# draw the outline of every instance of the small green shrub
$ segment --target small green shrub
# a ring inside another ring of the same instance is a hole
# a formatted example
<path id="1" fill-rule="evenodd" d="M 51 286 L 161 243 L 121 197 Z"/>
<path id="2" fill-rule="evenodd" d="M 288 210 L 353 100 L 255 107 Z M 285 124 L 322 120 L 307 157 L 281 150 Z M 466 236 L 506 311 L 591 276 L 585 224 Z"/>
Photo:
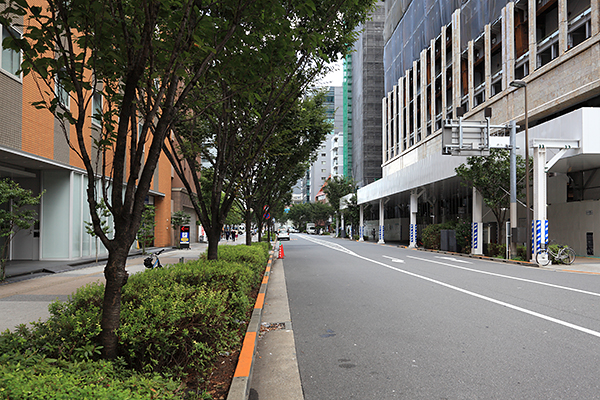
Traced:
<path id="1" fill-rule="evenodd" d="M 487 254 L 489 257 L 500 258 L 504 259 L 506 256 L 506 245 L 504 244 L 492 243 L 488 243 L 487 246 Z"/>
<path id="2" fill-rule="evenodd" d="M 185 395 L 178 388 L 180 384 L 170 379 L 163 378 L 157 375 L 145 376 L 127 371 L 117 367 L 115 363 L 104 361 L 69 362 L 62 360 L 50 359 L 30 354 L 23 355 L 11 353 L 5 353 L 0 358 L 0 398 L 15 400 L 25 399 L 30 400 L 87 399 L 91 400 L 138 399 L 180 399 Z"/>

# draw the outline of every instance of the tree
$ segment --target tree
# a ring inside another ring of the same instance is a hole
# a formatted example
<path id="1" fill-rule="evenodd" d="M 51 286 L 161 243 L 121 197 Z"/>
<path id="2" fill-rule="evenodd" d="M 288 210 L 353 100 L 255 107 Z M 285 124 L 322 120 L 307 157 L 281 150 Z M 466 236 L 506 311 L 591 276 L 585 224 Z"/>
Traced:
<path id="1" fill-rule="evenodd" d="M 241 184 L 241 191 L 240 196 L 246 206 L 246 226 L 249 230 L 252 209 L 259 228 L 259 241 L 262 226 L 266 221 L 264 217 L 263 206 L 269 205 L 271 218 L 282 218 L 285 206 L 291 204 L 291 189 L 304 174 L 308 168 L 322 142 L 333 127 L 326 119 L 326 114 L 324 106 L 325 94 L 318 91 L 312 95 L 298 101 L 282 122 L 258 162 L 253 166 L 249 175 Z M 246 244 L 250 244 L 251 237 L 246 237 Z"/>
<path id="2" fill-rule="evenodd" d="M 250 176 L 252 167 L 259 159 L 285 116 L 314 80 L 322 74 L 329 62 L 347 53 L 357 34 L 355 28 L 366 19 L 374 3 L 372 0 L 320 0 L 306 3 L 289 3 L 273 2 L 251 23 L 243 26 L 246 36 L 238 38 L 242 44 L 233 51 L 226 51 L 227 62 L 222 63 L 217 73 L 203 77 L 187 110 L 180 114 L 180 122 L 168 146 L 166 152 L 177 174 L 183 181 L 188 193 L 198 193 L 198 201 L 193 203 L 199 218 L 206 230 L 209 243 L 207 253 L 208 259 L 216 259 L 218 243 L 224 221 L 239 192 L 239 184 Z M 212 171 L 211 189 L 207 199 L 199 186 L 199 175 L 204 172 L 197 160 L 199 152 Z M 188 179 L 184 173 L 187 167 L 194 173 L 192 179 Z"/>
<path id="3" fill-rule="evenodd" d="M 97 204 L 98 214 L 100 218 L 100 223 L 102 232 L 107 235 L 110 234 L 110 228 L 108 223 L 108 219 L 111 214 L 103 199 L 99 199 L 101 200 Z M 98 236 L 95 232 L 94 227 L 92 223 L 88 221 L 84 221 L 86 232 L 90 235 L 95 239 L 96 259 L 96 264 L 98 261 Z"/>
<path id="4" fill-rule="evenodd" d="M 323 190 L 327 197 L 327 199 L 332 208 L 336 218 L 340 215 L 340 199 L 347 194 L 352 193 L 356 191 L 356 184 L 352 178 L 344 176 L 336 176 L 327 180 Z"/>
<path id="5" fill-rule="evenodd" d="M 509 216 L 510 204 L 509 187 L 510 189 L 510 154 L 508 150 L 498 149 L 491 149 L 489 157 L 469 157 L 466 164 L 463 164 L 456 168 L 456 172 L 458 176 L 464 179 L 464 183 L 475 187 L 481 194 L 486 205 L 490 208 L 498 223 L 500 232 L 504 230 L 505 224 Z M 517 193 L 521 193 L 524 188 L 524 183 L 518 177 L 525 177 L 525 160 L 521 157 L 517 155 Z M 502 234 L 499 236 L 504 239 L 505 235 Z"/>
<path id="6" fill-rule="evenodd" d="M 11 241 L 19 230 L 29 228 L 34 224 L 37 219 L 37 213 L 26 206 L 31 206 L 39 204 L 42 194 L 36 196 L 29 190 L 21 188 L 18 184 L 10 179 L 4 179 L 0 181 L 0 236 L 3 240 L 0 262 L 0 281 L 4 281 L 6 276 L 5 271 Z"/>
<path id="7" fill-rule="evenodd" d="M 137 237 L 138 242 L 142 245 L 142 253 L 146 255 L 146 248 L 153 242 L 154 238 L 154 232 L 156 224 L 155 219 L 155 207 L 151 205 L 146 205 L 142 214 L 142 218 L 140 226 L 138 230 Z"/>
<path id="8" fill-rule="evenodd" d="M 88 178 L 87 197 L 94 230 L 110 254 L 104 271 L 106 282 L 100 334 L 104 358 L 117 358 L 117 330 L 120 323 L 121 289 L 128 277 L 125 266 L 128 253 L 140 226 L 144 204 L 166 136 L 190 91 L 197 85 L 203 75 L 220 65 L 219 58 L 227 44 L 229 52 L 236 52 L 235 44 L 242 45 L 239 41 L 228 44 L 234 35 L 245 36 L 248 32 L 238 29 L 245 18 L 252 20 L 263 12 L 263 0 L 227 0 L 206 3 L 194 0 L 46 0 L 41 3 L 24 0 L 2 0 L 0 23 L 5 26 L 12 25 L 22 29 L 24 35 L 5 40 L 5 44 L 22 54 L 22 76 L 32 75 L 40 88 L 40 101 L 33 103 L 36 107 L 49 110 L 62 126 L 66 142 L 83 163 Z M 99 191 L 114 219 L 114 235 L 110 239 L 103 231 L 96 208 Z M 101 97 L 103 105 L 94 107 L 94 118 L 103 125 L 92 133 L 94 146 L 90 146 L 89 114 L 95 98 Z"/>

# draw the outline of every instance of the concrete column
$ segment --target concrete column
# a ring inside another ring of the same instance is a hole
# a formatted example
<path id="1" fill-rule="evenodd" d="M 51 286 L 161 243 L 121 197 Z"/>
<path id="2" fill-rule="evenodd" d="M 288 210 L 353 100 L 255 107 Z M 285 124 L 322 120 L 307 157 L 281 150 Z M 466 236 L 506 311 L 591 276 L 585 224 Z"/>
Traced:
<path id="1" fill-rule="evenodd" d="M 360 242 L 364 241 L 364 206 L 362 203 L 359 207 L 359 242 Z"/>
<path id="2" fill-rule="evenodd" d="M 390 136 L 391 138 L 390 148 L 391 152 L 391 158 L 395 157 L 398 153 L 397 151 L 398 137 L 398 120 L 399 122 L 398 113 L 398 95 L 399 89 L 397 85 L 393 86 L 392 103 L 392 131 Z"/>
<path id="3" fill-rule="evenodd" d="M 545 148 L 540 148 L 534 147 L 533 152 L 533 223 L 532 221 L 533 229 L 532 236 L 533 240 L 532 251 L 532 259 L 535 259 L 535 255 L 539 250 L 541 245 L 548 242 L 547 198 L 547 177 L 545 172 L 546 158 L 546 152 Z"/>
<path id="4" fill-rule="evenodd" d="M 387 95 L 387 129 L 386 127 L 387 137 L 386 147 L 387 153 L 387 160 L 391 159 L 392 155 L 392 149 L 393 143 L 391 139 L 393 134 L 393 127 L 392 120 L 393 116 L 392 111 L 392 96 L 393 92 L 389 92 Z"/>
<path id="5" fill-rule="evenodd" d="M 484 28 L 484 63 L 485 85 L 485 102 L 491 98 L 491 25 L 487 24 Z"/>
<path id="6" fill-rule="evenodd" d="M 418 82 L 417 75 L 417 63 L 416 59 L 413 63 L 413 68 L 411 72 L 412 74 L 413 96 L 412 100 L 413 104 L 412 116 L 411 116 L 413 123 L 413 128 L 412 135 L 413 133 L 414 142 L 416 145 L 417 139 L 418 124 L 417 113 L 418 104 L 417 101 Z"/>
<path id="7" fill-rule="evenodd" d="M 591 0 L 591 32 L 592 36 L 597 35 L 600 31 L 600 0 Z"/>
<path id="8" fill-rule="evenodd" d="M 461 27 L 460 9 L 457 9 L 452 15 L 452 49 L 453 59 L 452 63 L 453 71 L 453 86 L 452 84 L 453 92 L 453 96 L 452 119 L 457 119 L 456 112 L 456 108 L 460 106 L 461 102 L 461 45 L 460 40 L 461 36 L 460 25 Z"/>
<path id="9" fill-rule="evenodd" d="M 442 95 L 441 98 L 442 116 L 442 120 L 448 118 L 452 118 L 452 116 L 447 116 L 446 113 L 447 106 L 446 95 L 447 87 L 446 68 L 447 64 L 446 59 L 446 26 L 443 26 L 441 33 L 441 50 L 440 48 L 441 55 L 440 60 L 441 58 L 441 91 Z"/>
<path id="10" fill-rule="evenodd" d="M 341 237 L 345 238 L 346 236 L 345 226 L 344 215 L 345 214 L 341 213 L 341 225 L 342 233 Z"/>
<path id="11" fill-rule="evenodd" d="M 528 27 L 529 45 L 529 69 L 530 75 L 537 67 L 537 52 L 536 29 L 536 16 L 537 6 L 536 8 L 537 0 L 528 0 L 528 19 L 529 23 Z"/>
<path id="12" fill-rule="evenodd" d="M 398 132 L 397 142 L 398 154 L 403 150 L 402 143 L 404 132 L 404 118 L 405 120 L 404 111 L 405 98 L 404 81 L 405 77 L 400 77 L 398 81 Z"/>
<path id="13" fill-rule="evenodd" d="M 502 64 L 503 68 L 502 81 L 502 88 L 507 88 L 510 82 L 514 80 L 515 53 L 514 36 L 515 29 L 514 22 L 514 2 L 508 2 L 505 8 L 502 9 Z"/>
<path id="14" fill-rule="evenodd" d="M 410 196 L 410 209 L 409 242 L 409 248 L 413 248 L 417 247 L 417 223 L 418 201 L 418 196 L 417 192 L 413 190 Z"/>
<path id="15" fill-rule="evenodd" d="M 384 238 L 384 209 L 385 203 L 383 198 L 382 197 L 379 201 L 379 237 L 378 244 L 383 244 L 385 243 Z"/>
<path id="16" fill-rule="evenodd" d="M 558 55 L 561 56 L 566 52 L 568 43 L 567 37 L 568 33 L 568 27 L 567 4 L 567 0 L 558 0 L 558 20 L 559 28 Z"/>
<path id="17" fill-rule="evenodd" d="M 473 66 L 474 62 L 474 45 L 473 41 L 469 41 L 467 48 L 467 64 L 468 86 L 468 93 L 469 97 L 468 102 L 468 111 L 472 110 L 474 106 L 474 70 Z"/>
<path id="18" fill-rule="evenodd" d="M 410 120 L 411 122 L 413 117 L 410 113 L 410 89 L 409 84 L 410 86 L 410 74 L 413 72 L 410 70 L 405 70 L 405 83 L 404 102 L 406 109 L 405 117 L 406 121 L 406 133 L 405 131 L 406 139 L 406 146 L 402 148 L 405 150 L 409 147 L 410 133 Z"/>
<path id="19" fill-rule="evenodd" d="M 472 241 L 471 254 L 478 255 L 483 255 L 483 196 L 478 192 L 476 188 L 473 188 L 473 202 L 472 206 L 473 210 L 472 217 Z"/>
<path id="20" fill-rule="evenodd" d="M 420 103 L 421 115 L 421 141 L 427 136 L 427 102 L 428 98 L 427 77 L 428 73 L 427 68 L 427 48 L 421 52 L 420 58 L 421 72 L 421 99 Z"/>
<path id="21" fill-rule="evenodd" d="M 387 132 L 387 97 L 383 97 L 382 100 L 382 159 L 384 163 L 388 160 L 387 159 L 386 155 L 388 151 Z"/>
<path id="22" fill-rule="evenodd" d="M 435 117 L 437 112 L 436 110 L 435 93 L 436 69 L 435 64 L 436 66 L 435 53 L 435 44 L 436 40 L 432 38 L 430 47 L 431 55 L 431 64 L 430 68 L 431 68 L 430 72 L 431 76 L 431 91 L 429 94 L 429 100 L 431 111 L 431 130 L 433 134 L 435 131 Z"/>

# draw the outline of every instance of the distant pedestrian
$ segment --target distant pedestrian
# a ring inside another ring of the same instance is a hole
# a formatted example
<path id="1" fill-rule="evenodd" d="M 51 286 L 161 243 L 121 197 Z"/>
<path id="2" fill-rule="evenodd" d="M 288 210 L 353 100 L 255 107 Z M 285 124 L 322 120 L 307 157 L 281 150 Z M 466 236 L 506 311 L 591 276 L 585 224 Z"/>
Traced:
<path id="1" fill-rule="evenodd" d="M 230 232 L 229 230 L 225 230 L 225 233 L 226 241 L 228 241 L 230 236 Z"/>
<path id="2" fill-rule="evenodd" d="M 372 232 L 373 241 L 374 240 L 376 240 L 375 235 L 376 235 L 376 231 L 373 227 Z"/>

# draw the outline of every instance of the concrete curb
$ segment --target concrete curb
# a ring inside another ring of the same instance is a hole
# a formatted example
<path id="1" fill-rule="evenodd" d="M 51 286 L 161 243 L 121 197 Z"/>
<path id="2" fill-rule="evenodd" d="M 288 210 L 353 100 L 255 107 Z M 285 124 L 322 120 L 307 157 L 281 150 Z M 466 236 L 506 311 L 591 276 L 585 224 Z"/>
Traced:
<path id="1" fill-rule="evenodd" d="M 264 306 L 264 300 L 266 295 L 270 273 L 275 255 L 275 246 L 272 251 L 266 267 L 262 282 L 245 336 L 243 342 L 237 365 L 231 385 L 228 393 L 227 400 L 244 400 L 248 399 L 256 351 Z"/>

